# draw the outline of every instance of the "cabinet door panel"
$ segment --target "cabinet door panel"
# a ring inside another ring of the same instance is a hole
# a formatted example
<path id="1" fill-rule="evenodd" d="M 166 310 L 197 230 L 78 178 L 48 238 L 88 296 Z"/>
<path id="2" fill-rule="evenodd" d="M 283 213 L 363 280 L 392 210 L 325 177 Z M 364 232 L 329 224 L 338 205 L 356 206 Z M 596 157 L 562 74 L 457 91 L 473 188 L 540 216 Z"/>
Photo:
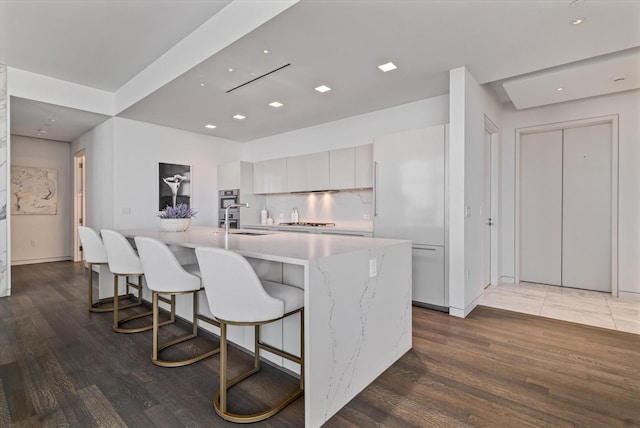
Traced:
<path id="1" fill-rule="evenodd" d="M 287 166 L 286 158 L 281 158 L 268 161 L 268 168 L 269 186 L 268 193 L 282 193 L 286 192 Z"/>
<path id="2" fill-rule="evenodd" d="M 444 227 L 445 223 L 445 137 L 444 124 L 436 127 L 409 131 L 375 138 L 374 155 L 377 166 L 376 174 L 374 230 L 376 237 L 388 238 L 407 239 L 416 244 L 444 245 L 445 237 Z"/>
<path id="3" fill-rule="evenodd" d="M 304 156 L 305 160 L 307 176 L 307 183 L 306 190 L 312 191 L 319 190 L 325 190 L 329 189 L 329 152 L 325 151 Z"/>
<path id="4" fill-rule="evenodd" d="M 253 170 L 253 189 L 254 193 L 259 194 L 263 194 L 268 193 L 268 176 L 267 171 L 268 165 L 267 161 L 262 161 L 254 163 Z"/>
<path id="5" fill-rule="evenodd" d="M 343 149 L 329 151 L 330 188 L 334 190 L 345 189 L 351 189 L 355 187 L 355 149 L 352 147 Z"/>
<path id="6" fill-rule="evenodd" d="M 286 157 L 287 172 L 286 177 L 286 188 L 288 192 L 305 191 L 307 190 L 307 176 L 306 161 L 304 156 Z"/>
<path id="7" fill-rule="evenodd" d="M 369 188 L 373 187 L 373 144 L 361 146 L 355 147 L 355 188 Z"/>
<path id="8" fill-rule="evenodd" d="M 445 256 L 444 247 L 428 247 L 413 247 L 412 252 L 413 256 L 412 261 L 412 301 L 435 305 L 444 307 L 448 305 L 445 298 Z"/>

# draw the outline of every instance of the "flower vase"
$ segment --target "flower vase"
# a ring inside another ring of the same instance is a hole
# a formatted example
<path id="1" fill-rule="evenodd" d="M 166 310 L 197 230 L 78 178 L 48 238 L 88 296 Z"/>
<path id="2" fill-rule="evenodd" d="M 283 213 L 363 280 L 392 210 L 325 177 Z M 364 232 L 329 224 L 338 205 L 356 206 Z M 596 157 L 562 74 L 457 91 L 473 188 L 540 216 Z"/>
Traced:
<path id="1" fill-rule="evenodd" d="M 182 232 L 187 230 L 190 226 L 191 222 L 191 218 L 161 218 L 160 220 L 161 230 L 167 232 Z"/>

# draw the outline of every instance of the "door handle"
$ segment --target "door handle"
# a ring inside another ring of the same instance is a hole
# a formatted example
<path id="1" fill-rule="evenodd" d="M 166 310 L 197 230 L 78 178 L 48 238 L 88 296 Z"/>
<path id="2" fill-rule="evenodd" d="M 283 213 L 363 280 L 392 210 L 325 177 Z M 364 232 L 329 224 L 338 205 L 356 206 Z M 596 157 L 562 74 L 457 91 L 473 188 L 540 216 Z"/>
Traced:
<path id="1" fill-rule="evenodd" d="M 494 221 L 493 223 L 491 218 L 489 218 L 488 221 L 487 225 L 488 224 L 490 226 L 494 225 Z"/>

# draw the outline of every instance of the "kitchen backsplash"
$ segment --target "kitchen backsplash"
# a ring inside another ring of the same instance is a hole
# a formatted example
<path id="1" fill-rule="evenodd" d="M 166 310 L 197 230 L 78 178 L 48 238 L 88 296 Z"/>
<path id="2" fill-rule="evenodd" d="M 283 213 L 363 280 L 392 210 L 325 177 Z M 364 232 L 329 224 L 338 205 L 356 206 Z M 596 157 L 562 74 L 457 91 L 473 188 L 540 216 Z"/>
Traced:
<path id="1" fill-rule="evenodd" d="M 364 190 L 342 191 L 331 193 L 291 194 L 275 194 L 266 196 L 266 207 L 270 216 L 274 219 L 274 223 L 290 222 L 290 215 L 293 208 L 298 209 L 298 222 L 334 222 L 338 227 L 373 228 L 372 218 L 373 214 L 373 194 L 372 189 Z M 263 207 L 255 207 L 259 210 Z"/>

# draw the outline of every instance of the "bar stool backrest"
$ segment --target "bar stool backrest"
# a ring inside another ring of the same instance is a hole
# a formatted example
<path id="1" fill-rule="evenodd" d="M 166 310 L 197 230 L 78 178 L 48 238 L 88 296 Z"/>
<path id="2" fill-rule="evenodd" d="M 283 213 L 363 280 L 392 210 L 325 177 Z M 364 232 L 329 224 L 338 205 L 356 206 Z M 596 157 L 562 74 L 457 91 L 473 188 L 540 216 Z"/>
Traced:
<path id="1" fill-rule="evenodd" d="M 136 252 L 124 236 L 114 230 L 102 229 L 101 233 L 107 254 L 109 269 L 112 273 L 122 275 L 143 275 L 143 270 L 142 265 Z"/>
<path id="2" fill-rule="evenodd" d="M 148 288 L 153 291 L 160 292 L 182 292 L 199 290 L 201 287 L 201 282 L 199 277 L 187 271 L 183 268 L 167 245 L 162 242 L 152 238 L 146 237 L 136 237 L 135 240 L 147 283 Z"/>
<path id="3" fill-rule="evenodd" d="M 262 285 L 253 268 L 245 258 L 232 251 L 215 248 L 196 248 L 196 253 L 208 302 L 212 313 L 216 318 L 230 322 L 261 322 L 281 318 L 284 314 L 284 301 L 269 296 Z"/>
<path id="4" fill-rule="evenodd" d="M 85 260 L 88 263 L 107 263 L 108 261 L 106 250 L 100 237 L 94 229 L 86 226 L 78 226 L 78 230 Z"/>

